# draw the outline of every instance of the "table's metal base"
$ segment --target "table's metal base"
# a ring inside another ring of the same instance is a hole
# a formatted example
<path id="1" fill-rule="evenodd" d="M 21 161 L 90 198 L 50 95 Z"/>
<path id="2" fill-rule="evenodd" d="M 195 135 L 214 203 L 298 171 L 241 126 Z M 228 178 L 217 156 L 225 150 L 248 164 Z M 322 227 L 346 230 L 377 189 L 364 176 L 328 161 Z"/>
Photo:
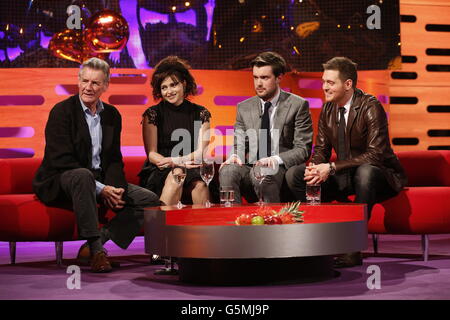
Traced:
<path id="1" fill-rule="evenodd" d="M 302 283 L 320 281 L 335 277 L 338 273 L 333 270 L 333 256 L 318 256 L 316 257 L 271 258 L 251 259 L 215 259 L 181 258 L 177 260 L 180 281 L 197 284 L 210 285 L 251 285 L 284 283 L 288 282 Z"/>
<path id="2" fill-rule="evenodd" d="M 145 249 L 147 253 L 177 258 L 179 281 L 209 285 L 244 285 L 318 281 L 333 278 L 337 274 L 333 269 L 333 256 L 344 253 L 362 251 L 367 247 L 366 205 L 345 204 L 339 205 L 302 206 L 300 210 L 305 210 L 305 223 L 255 226 L 251 225 L 236 226 L 234 222 L 238 214 L 253 213 L 258 208 L 248 205 L 230 207 L 196 208 L 187 207 L 180 210 L 169 207 L 151 208 L 146 209 L 145 220 Z M 281 209 L 281 205 L 276 205 L 276 210 Z"/>

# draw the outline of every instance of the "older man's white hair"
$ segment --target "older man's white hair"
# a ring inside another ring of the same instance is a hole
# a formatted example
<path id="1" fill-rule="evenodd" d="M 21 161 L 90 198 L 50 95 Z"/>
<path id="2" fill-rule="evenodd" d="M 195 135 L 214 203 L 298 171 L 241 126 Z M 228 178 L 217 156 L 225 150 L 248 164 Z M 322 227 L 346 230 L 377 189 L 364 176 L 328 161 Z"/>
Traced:
<path id="1" fill-rule="evenodd" d="M 105 61 L 101 59 L 93 57 L 83 62 L 81 66 L 80 67 L 78 75 L 79 79 L 81 78 L 81 73 L 84 68 L 89 68 L 95 70 L 100 70 L 104 73 L 106 82 L 109 83 L 110 77 L 110 68 L 109 64 Z"/>

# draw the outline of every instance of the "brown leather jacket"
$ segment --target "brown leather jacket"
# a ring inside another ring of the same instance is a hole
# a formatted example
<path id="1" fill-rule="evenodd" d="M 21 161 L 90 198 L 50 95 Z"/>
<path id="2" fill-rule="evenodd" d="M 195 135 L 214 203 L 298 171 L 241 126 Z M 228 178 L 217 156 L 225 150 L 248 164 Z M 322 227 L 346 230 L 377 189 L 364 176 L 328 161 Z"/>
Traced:
<path id="1" fill-rule="evenodd" d="M 407 177 L 397 157 L 392 150 L 390 143 L 387 118 L 384 110 L 380 102 L 373 96 L 365 93 L 359 89 L 355 90 L 348 117 L 346 132 L 346 146 L 347 160 L 335 162 L 337 174 L 340 170 L 359 166 L 363 164 L 370 164 L 381 168 L 388 182 L 393 189 L 398 192 L 407 184 Z M 320 116 L 316 141 L 312 162 L 316 164 L 329 162 L 333 148 L 337 153 L 338 143 L 338 106 L 334 103 L 326 103 L 323 106 Z"/>

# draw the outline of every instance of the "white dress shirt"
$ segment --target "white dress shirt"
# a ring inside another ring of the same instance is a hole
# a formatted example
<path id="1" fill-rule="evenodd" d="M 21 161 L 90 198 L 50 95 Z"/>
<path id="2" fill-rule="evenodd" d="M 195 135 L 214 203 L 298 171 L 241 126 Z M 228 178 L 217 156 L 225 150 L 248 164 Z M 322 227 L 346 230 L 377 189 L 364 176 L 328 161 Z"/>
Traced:
<path id="1" fill-rule="evenodd" d="M 345 110 L 344 116 L 346 125 L 347 125 L 348 121 L 349 112 L 351 105 L 352 100 L 353 98 L 353 94 L 344 106 Z M 338 111 L 338 123 L 340 120 L 340 114 Z"/>
<path id="2" fill-rule="evenodd" d="M 102 168 L 100 167 L 101 161 L 100 157 L 102 146 L 102 133 L 101 120 L 100 113 L 105 109 L 102 102 L 100 99 L 97 105 L 97 109 L 95 114 L 92 114 L 90 109 L 86 106 L 80 98 L 81 105 L 84 111 L 85 118 L 88 126 L 92 144 L 92 169 L 97 170 Z M 96 180 L 96 194 L 99 195 L 105 186 L 105 185 L 100 182 Z"/>

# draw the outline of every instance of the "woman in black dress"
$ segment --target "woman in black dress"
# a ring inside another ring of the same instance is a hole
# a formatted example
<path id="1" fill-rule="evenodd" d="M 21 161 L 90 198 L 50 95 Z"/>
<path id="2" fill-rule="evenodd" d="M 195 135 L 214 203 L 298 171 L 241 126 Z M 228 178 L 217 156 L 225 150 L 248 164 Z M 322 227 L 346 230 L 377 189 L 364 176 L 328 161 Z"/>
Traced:
<path id="1" fill-rule="evenodd" d="M 158 194 L 162 203 L 166 205 L 174 205 L 180 200 L 184 190 L 190 193 L 193 204 L 204 204 L 209 198 L 209 191 L 206 185 L 202 180 L 199 171 L 199 163 L 209 143 L 210 113 L 205 107 L 190 102 L 186 97 L 196 94 L 197 85 L 189 70 L 187 63 L 175 56 L 170 56 L 160 61 L 156 66 L 152 77 L 151 84 L 155 100 L 161 100 L 157 105 L 150 107 L 144 112 L 142 124 L 143 128 L 143 140 L 146 153 L 148 157 L 140 173 L 140 185 Z M 187 169 L 186 177 L 182 186 L 176 183 L 171 171 L 173 167 L 183 163 Z"/>

